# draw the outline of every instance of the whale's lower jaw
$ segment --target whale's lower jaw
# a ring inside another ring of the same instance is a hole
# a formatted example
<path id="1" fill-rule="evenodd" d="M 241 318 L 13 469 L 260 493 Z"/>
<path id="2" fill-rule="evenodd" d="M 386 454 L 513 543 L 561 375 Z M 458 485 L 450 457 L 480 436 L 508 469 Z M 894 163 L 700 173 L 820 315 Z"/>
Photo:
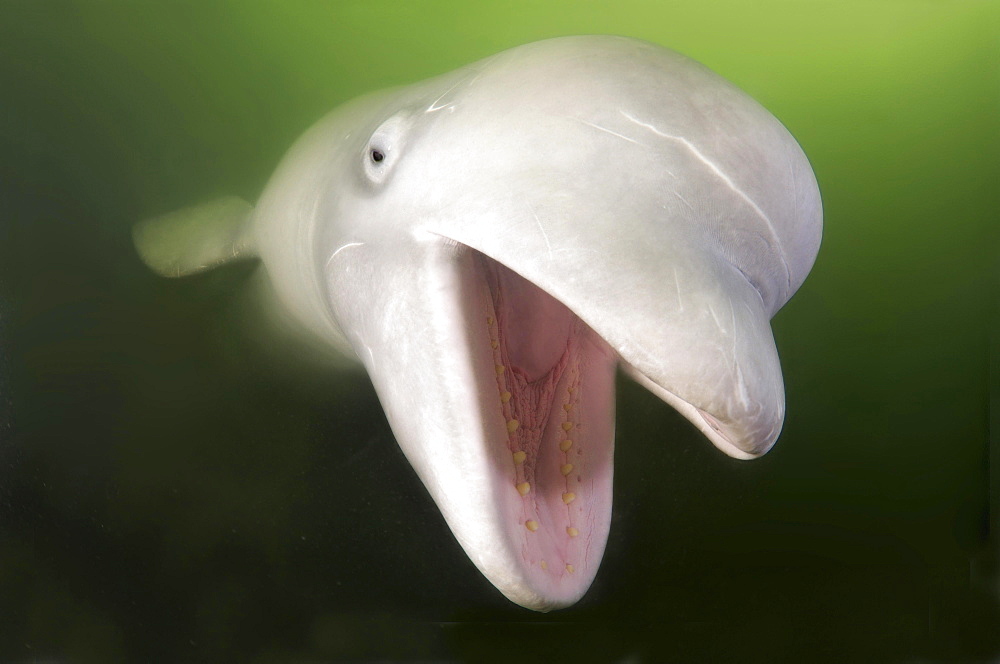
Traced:
<path id="1" fill-rule="evenodd" d="M 479 399 L 488 444 L 494 447 L 495 466 L 490 475 L 498 505 L 496 536 L 511 551 L 510 562 L 517 570 L 482 570 L 511 600 L 537 611 L 573 605 L 589 588 L 603 555 L 611 519 L 614 427 L 614 373 L 617 359 L 613 350 L 566 306 L 501 264 L 474 251 L 471 260 L 472 283 L 466 283 L 469 334 L 478 337 L 469 345 L 475 349 L 477 371 L 490 379 L 481 381 Z"/>

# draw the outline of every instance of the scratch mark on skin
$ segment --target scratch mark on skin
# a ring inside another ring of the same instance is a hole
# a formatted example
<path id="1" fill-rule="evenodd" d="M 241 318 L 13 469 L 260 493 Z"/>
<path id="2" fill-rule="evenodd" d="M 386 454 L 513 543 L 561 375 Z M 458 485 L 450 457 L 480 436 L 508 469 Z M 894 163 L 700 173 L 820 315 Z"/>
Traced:
<path id="1" fill-rule="evenodd" d="M 685 138 L 662 132 L 652 125 L 639 120 L 623 110 L 619 110 L 621 114 L 630 121 L 648 130 L 661 137 L 679 142 L 694 156 L 704 164 L 752 209 L 766 224 L 775 240 L 775 244 L 779 247 L 778 256 L 785 270 L 788 282 L 790 286 L 791 273 L 783 254 L 777 241 L 778 235 L 773 223 L 760 207 L 743 191 L 717 166 L 710 160 L 693 144 Z"/>
<path id="2" fill-rule="evenodd" d="M 682 195 L 675 191 L 676 192 L 673 192 L 676 197 L 684 203 L 687 207 L 693 211 L 695 211 L 693 207 Z"/>
<path id="3" fill-rule="evenodd" d="M 536 223 L 542 235 L 546 245 L 548 257 L 551 262 L 553 255 L 552 248 L 549 239 L 537 214 L 529 202 L 525 201 L 527 206 L 531 212 Z"/>
<path id="4" fill-rule="evenodd" d="M 721 321 L 718 316 L 714 309 L 711 305 L 708 305 L 708 309 L 712 316 L 719 330 L 725 333 L 725 328 L 722 326 Z"/>
<path id="5" fill-rule="evenodd" d="M 748 410 L 750 405 L 750 400 L 744 375 L 740 365 L 737 364 L 736 369 L 737 395 L 740 404 L 744 410 Z"/>
<path id="6" fill-rule="evenodd" d="M 619 138 L 635 144 L 642 145 L 638 141 L 606 128 L 587 121 L 579 118 L 573 118 L 586 125 L 617 137 Z"/>
<path id="7" fill-rule="evenodd" d="M 370 370 L 374 370 L 376 366 L 375 358 L 372 350 L 370 346 L 362 343 L 367 352 L 370 359 Z"/>
<path id="8" fill-rule="evenodd" d="M 684 311 L 684 307 L 683 302 L 677 269 L 674 266 L 673 272 L 677 294 L 678 308 L 678 313 L 682 313 Z"/>
<path id="9" fill-rule="evenodd" d="M 786 163 L 791 176 L 791 181 L 793 196 L 793 208 L 797 213 L 799 208 L 798 201 L 798 187 L 797 185 L 795 169 L 792 163 L 790 156 L 786 156 Z"/>
<path id="10" fill-rule="evenodd" d="M 461 84 L 465 81 L 460 79 L 437 98 L 430 105 L 424 112 L 426 114 L 438 111 L 439 110 L 453 106 L 453 102 L 446 103 L 438 106 L 439 102 Z"/>
<path id="11" fill-rule="evenodd" d="M 337 249 L 330 257 L 327 261 L 326 266 L 328 267 L 335 257 L 342 251 L 346 249 L 354 247 L 362 246 L 366 243 L 360 242 L 352 242 L 344 245 Z"/>
<path id="12" fill-rule="evenodd" d="M 766 222 L 773 232 L 773 225 L 769 218 L 749 196 L 735 185 L 735 183 L 712 162 L 706 157 L 689 141 L 685 138 L 664 133 L 649 124 L 640 121 L 624 111 L 619 112 L 628 119 L 662 137 L 680 142 L 696 157 L 701 161 L 718 177 L 724 181 L 726 185 L 738 195 Z"/>

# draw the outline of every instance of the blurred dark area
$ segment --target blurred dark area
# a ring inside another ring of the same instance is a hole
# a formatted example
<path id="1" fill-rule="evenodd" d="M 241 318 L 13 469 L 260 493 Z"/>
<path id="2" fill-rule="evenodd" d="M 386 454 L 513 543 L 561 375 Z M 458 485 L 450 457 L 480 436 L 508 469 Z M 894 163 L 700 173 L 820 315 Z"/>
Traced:
<path id="1" fill-rule="evenodd" d="M 995 469 L 998 385 L 996 224 L 1000 101 L 979 85 L 1000 80 L 996 50 L 978 13 L 898 25 L 941 66 L 906 79 L 888 91 L 844 81 L 835 112 L 805 89 L 782 93 L 798 72 L 792 63 L 763 94 L 800 140 L 815 166 L 826 206 L 826 237 L 814 274 L 773 324 L 785 372 L 788 407 L 784 433 L 772 453 L 752 463 L 725 458 L 671 408 L 626 379 L 619 380 L 615 500 L 611 537 L 597 581 L 579 606 L 540 615 L 511 604 L 472 566 L 398 448 L 365 373 L 313 366 L 298 353 L 265 348 L 253 337 L 255 264 L 246 263 L 175 281 L 155 277 L 136 258 L 129 233 L 133 222 L 224 193 L 254 199 L 286 147 L 325 110 L 367 88 L 424 77 L 519 42 L 569 32 L 631 32 L 667 44 L 673 34 L 642 32 L 648 7 L 632 2 L 621 19 L 584 11 L 574 20 L 532 13 L 547 32 L 491 30 L 492 7 L 469 35 L 428 63 L 404 69 L 379 32 L 411 36 L 409 12 L 371 28 L 365 10 L 383 20 L 390 10 L 296 4 L 294 26 L 276 5 L 161 3 L 3 2 L 0 16 L 0 662 L 356 661 L 813 662 L 993 662 L 1000 656 L 1000 627 Z M 283 50 L 321 53 L 323 32 L 296 32 L 292 27 L 323 20 L 336 35 L 354 31 L 349 46 L 333 43 L 328 79 L 314 82 Z M 891 43 L 884 70 L 910 72 L 904 41 Z M 399 48 L 435 39 L 431 17 Z M 720 48 L 703 26 L 704 58 Z M 805 50 L 825 72 L 831 55 Z M 432 16 L 465 12 L 450 5 Z"/>

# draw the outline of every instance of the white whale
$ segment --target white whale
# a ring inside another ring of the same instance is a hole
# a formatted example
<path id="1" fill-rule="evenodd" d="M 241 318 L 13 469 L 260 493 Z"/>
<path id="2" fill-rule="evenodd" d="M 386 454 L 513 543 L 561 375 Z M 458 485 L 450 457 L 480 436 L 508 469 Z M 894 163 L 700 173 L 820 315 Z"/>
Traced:
<path id="1" fill-rule="evenodd" d="M 337 109 L 305 134 L 286 156 L 255 208 L 232 198 L 139 224 L 133 232 L 139 252 L 152 269 L 169 276 L 189 274 L 235 258 L 259 256 L 282 306 L 316 335 L 365 365 L 401 447 L 471 559 L 499 590 L 521 606 L 543 611 L 571 605 L 590 587 L 604 552 L 611 514 L 614 425 L 614 373 L 617 365 L 685 416 L 724 453 L 744 460 L 766 453 L 780 433 L 784 409 L 783 381 L 768 320 L 802 284 L 814 261 L 821 240 L 821 202 L 813 172 L 797 142 L 773 116 L 738 88 L 683 55 L 644 42 L 605 35 L 554 39 L 520 46 L 432 80 L 363 97 Z"/>

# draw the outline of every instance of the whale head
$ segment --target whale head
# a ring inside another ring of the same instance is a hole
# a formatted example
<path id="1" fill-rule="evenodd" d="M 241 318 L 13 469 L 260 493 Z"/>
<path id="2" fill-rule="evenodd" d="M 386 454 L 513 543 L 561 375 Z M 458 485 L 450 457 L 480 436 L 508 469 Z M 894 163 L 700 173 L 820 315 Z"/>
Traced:
<path id="1" fill-rule="evenodd" d="M 397 441 L 473 562 L 500 591 L 519 605 L 541 611 L 572 605 L 586 592 L 596 574 L 607 541 L 611 516 L 614 433 L 614 375 L 618 366 L 683 414 L 724 453 L 744 460 L 764 454 L 779 436 L 784 412 L 783 382 L 769 320 L 803 282 L 815 259 L 821 237 L 821 204 L 814 175 L 798 143 L 770 113 L 737 88 L 688 57 L 633 39 L 597 36 L 554 39 L 518 47 L 427 82 L 365 96 L 336 110 L 304 136 L 287 156 L 238 237 L 258 253 L 279 297 L 290 312 L 337 348 L 357 356 L 371 377 Z"/>

